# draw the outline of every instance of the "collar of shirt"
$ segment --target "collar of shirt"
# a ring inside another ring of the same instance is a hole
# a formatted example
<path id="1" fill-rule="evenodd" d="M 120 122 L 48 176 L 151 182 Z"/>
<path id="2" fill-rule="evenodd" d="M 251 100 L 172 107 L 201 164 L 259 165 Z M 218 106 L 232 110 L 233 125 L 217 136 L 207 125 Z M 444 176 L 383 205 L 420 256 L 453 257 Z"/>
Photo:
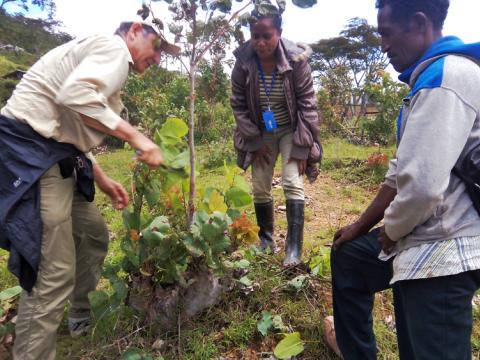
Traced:
<path id="1" fill-rule="evenodd" d="M 114 37 L 116 41 L 118 41 L 122 46 L 125 50 L 128 55 L 128 59 L 129 63 L 133 64 L 133 60 L 127 45 L 125 41 L 121 36 L 117 35 L 114 36 Z"/>

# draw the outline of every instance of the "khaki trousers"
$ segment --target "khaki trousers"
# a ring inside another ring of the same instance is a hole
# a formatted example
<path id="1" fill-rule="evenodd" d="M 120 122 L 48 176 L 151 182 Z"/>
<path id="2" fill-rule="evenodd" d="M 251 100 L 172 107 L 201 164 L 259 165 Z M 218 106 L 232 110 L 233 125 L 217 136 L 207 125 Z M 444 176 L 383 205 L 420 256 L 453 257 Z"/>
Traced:
<path id="1" fill-rule="evenodd" d="M 40 266 L 36 283 L 31 293 L 22 292 L 15 331 L 16 337 L 13 352 L 13 360 L 54 360 L 56 352 L 56 334 L 64 313 L 64 308 L 67 300 L 71 300 L 70 316 L 74 318 L 87 317 L 89 313 L 88 292 L 94 290 L 97 284 L 101 267 L 108 248 L 108 230 L 98 210 L 93 203 L 89 203 L 75 191 L 76 187 L 74 177 L 63 179 L 60 173 L 58 165 L 54 165 L 40 179 L 41 214 L 43 226 Z"/>
<path id="2" fill-rule="evenodd" d="M 304 200 L 304 196 L 303 177 L 299 175 L 297 161 L 288 162 L 292 146 L 292 132 L 290 126 L 276 128 L 273 133 L 265 132 L 263 136 L 263 141 L 270 149 L 272 154 L 270 164 L 262 168 L 253 163 L 252 166 L 252 182 L 254 201 L 256 203 L 267 203 L 273 200 L 271 190 L 275 164 L 279 154 L 282 156 L 282 185 L 286 200 Z"/>

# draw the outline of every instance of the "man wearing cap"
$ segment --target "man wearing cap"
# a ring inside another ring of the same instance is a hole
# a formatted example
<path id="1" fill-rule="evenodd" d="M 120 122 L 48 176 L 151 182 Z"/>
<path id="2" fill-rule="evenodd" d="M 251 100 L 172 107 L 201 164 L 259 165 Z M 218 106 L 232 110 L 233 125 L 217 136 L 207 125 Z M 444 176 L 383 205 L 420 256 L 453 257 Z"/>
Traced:
<path id="1" fill-rule="evenodd" d="M 72 301 L 71 318 L 89 317 L 88 292 L 95 289 L 100 269 L 107 251 L 108 235 L 104 222 L 93 203 L 93 178 L 101 190 L 111 197 L 115 207 L 122 208 L 128 204 L 128 196 L 124 188 L 105 174 L 88 152 L 100 144 L 107 133 L 129 143 L 137 152 L 137 159 L 154 169 L 162 164 L 162 155 L 158 146 L 121 118 L 119 114 L 123 107 L 120 97 L 120 91 L 126 81 L 130 69 L 141 74 L 151 65 L 158 65 L 163 51 L 178 56 L 179 48 L 169 43 L 151 26 L 142 22 L 123 22 L 113 36 L 92 36 L 71 41 L 48 52 L 25 74 L 5 106 L 0 111 L 0 237 L 0 246 L 10 251 L 9 268 L 18 278 L 24 290 L 20 302 L 16 326 L 16 338 L 13 350 L 13 359 L 32 359 L 53 360 L 55 356 L 56 333 L 68 298 Z"/>

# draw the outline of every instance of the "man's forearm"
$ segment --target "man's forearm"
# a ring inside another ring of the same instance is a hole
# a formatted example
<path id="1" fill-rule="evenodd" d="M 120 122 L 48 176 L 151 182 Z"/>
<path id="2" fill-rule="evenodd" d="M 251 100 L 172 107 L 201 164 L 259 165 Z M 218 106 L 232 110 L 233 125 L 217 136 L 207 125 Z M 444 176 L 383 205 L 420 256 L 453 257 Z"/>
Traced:
<path id="1" fill-rule="evenodd" d="M 143 151 L 143 146 L 146 142 L 150 143 L 151 141 L 126 121 L 123 120 L 119 122 L 118 127 L 114 130 L 110 129 L 102 124 L 98 121 L 85 115 L 81 115 L 82 118 L 86 125 L 99 131 L 104 133 L 115 137 L 125 141 L 129 143 L 134 149 Z"/>
<path id="2" fill-rule="evenodd" d="M 395 197 L 397 193 L 396 189 L 383 184 L 379 190 L 376 196 L 372 202 L 369 206 L 361 216 L 357 222 L 361 227 L 364 231 L 368 231 L 382 220 L 384 216 L 385 211 L 388 207 Z"/>

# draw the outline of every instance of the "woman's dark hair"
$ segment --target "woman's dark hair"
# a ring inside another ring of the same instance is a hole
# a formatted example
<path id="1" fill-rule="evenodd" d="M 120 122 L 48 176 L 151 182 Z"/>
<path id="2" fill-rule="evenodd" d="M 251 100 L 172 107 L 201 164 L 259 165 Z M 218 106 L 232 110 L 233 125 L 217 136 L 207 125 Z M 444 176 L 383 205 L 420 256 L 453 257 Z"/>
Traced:
<path id="1" fill-rule="evenodd" d="M 251 14 L 252 20 L 251 18 L 250 25 L 250 29 L 254 26 L 256 22 L 261 20 L 264 19 L 271 19 L 273 25 L 280 33 L 282 29 L 282 18 L 280 14 L 274 14 L 276 13 L 268 14 L 264 15 L 258 14 L 256 10 L 253 10 Z"/>
<path id="2" fill-rule="evenodd" d="M 448 12 L 449 4 L 449 0 L 376 0 L 376 8 L 380 9 L 387 5 L 391 7 L 391 18 L 398 23 L 406 24 L 416 12 L 423 12 L 432 22 L 433 25 L 436 30 L 441 30 Z"/>
<path id="3" fill-rule="evenodd" d="M 114 35 L 124 35 L 127 33 L 134 22 L 129 21 L 127 22 L 122 22 L 114 33 Z M 142 26 L 143 30 L 147 33 L 150 33 L 157 34 L 157 33 L 151 26 L 146 24 L 142 24 Z"/>

